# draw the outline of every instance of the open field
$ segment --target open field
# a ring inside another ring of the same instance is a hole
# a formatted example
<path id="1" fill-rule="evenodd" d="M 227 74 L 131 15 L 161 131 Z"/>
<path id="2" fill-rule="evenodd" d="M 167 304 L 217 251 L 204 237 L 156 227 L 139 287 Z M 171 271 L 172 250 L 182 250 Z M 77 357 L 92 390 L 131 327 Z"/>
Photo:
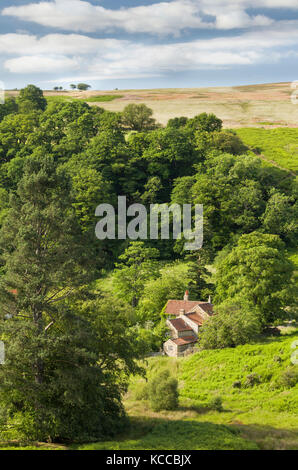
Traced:
<path id="1" fill-rule="evenodd" d="M 290 83 L 277 83 L 275 84 L 253 85 L 248 86 L 178 89 L 128 90 L 115 90 L 102 92 L 98 91 L 88 91 L 84 92 L 74 91 L 46 91 L 44 95 L 48 97 L 61 96 L 85 100 L 89 103 L 97 105 L 112 111 L 122 111 L 125 106 L 130 103 L 144 103 L 153 109 L 155 119 L 165 125 L 169 119 L 178 116 L 192 117 L 202 112 L 214 113 L 223 120 L 225 127 L 270 127 L 279 126 L 298 127 L 298 106 L 293 105 L 290 98 L 292 91 Z M 15 95 L 19 92 L 9 91 L 7 95 Z M 100 97 L 104 100 L 107 95 L 113 97 L 101 102 Z"/>
<path id="2" fill-rule="evenodd" d="M 291 365 L 292 344 L 298 337 L 298 332 L 293 328 L 287 328 L 285 336 L 263 340 L 256 344 L 246 345 L 231 349 L 208 351 L 203 351 L 189 357 L 180 359 L 164 357 L 150 358 L 147 365 L 147 378 L 166 367 L 179 379 L 180 397 L 180 405 L 177 411 L 151 412 L 147 400 L 140 400 L 140 391 L 146 381 L 139 377 L 133 378 L 125 401 L 126 408 L 131 420 L 131 429 L 124 435 L 118 436 L 113 440 L 67 447 L 73 449 L 98 450 L 104 449 L 111 450 L 149 450 L 242 449 L 298 449 L 298 385 L 293 378 L 298 366 Z M 41 444 L 18 447 L 15 443 L 3 444 L 0 448 L 55 449 L 65 449 L 65 446 Z M 223 411 L 216 411 L 210 407 L 210 399 L 220 395 L 223 403 Z"/>

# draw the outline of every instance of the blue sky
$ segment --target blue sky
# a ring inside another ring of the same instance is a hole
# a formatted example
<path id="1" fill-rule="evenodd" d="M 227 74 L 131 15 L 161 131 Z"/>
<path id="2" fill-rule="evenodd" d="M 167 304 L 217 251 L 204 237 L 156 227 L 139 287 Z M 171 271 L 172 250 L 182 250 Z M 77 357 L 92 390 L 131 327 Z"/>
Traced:
<path id="1" fill-rule="evenodd" d="M 2 0 L 0 18 L 0 79 L 7 88 L 22 87 L 31 82 L 45 89 L 61 86 L 69 88 L 69 83 L 88 82 L 94 89 L 180 87 L 235 85 L 298 80 L 298 0 L 84 0 Z"/>

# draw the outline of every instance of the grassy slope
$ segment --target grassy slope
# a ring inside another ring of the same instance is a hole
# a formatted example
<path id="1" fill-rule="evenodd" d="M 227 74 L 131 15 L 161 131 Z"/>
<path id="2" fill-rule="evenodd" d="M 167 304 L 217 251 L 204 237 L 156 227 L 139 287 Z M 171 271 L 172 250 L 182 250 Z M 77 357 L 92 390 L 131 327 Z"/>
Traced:
<path id="1" fill-rule="evenodd" d="M 243 128 L 241 129 L 237 129 L 237 133 L 244 142 L 247 145 L 251 148 L 257 150 L 258 153 L 263 155 L 265 159 L 276 164 L 280 167 L 297 173 L 298 168 L 298 129 L 290 128 L 263 129 L 253 128 Z"/>
<path id="2" fill-rule="evenodd" d="M 298 449 L 298 385 L 291 388 L 279 384 L 279 380 L 286 370 L 293 370 L 298 367 L 291 364 L 292 344 L 298 337 L 298 332 L 294 330 L 279 338 L 269 339 L 256 344 L 240 346 L 234 349 L 203 351 L 189 357 L 180 359 L 164 357 L 150 358 L 147 364 L 147 378 L 163 368 L 170 368 L 173 374 L 179 379 L 180 397 L 180 408 L 176 411 L 155 413 L 150 410 L 146 401 L 137 401 L 136 396 L 145 382 L 141 377 L 133 377 L 125 402 L 126 408 L 131 419 L 131 429 L 124 435 L 117 436 L 115 440 L 72 446 L 71 448 L 87 450 L 136 450 L 147 449 L 152 450 L 229 449 L 233 450 L 244 449 Z M 225 409 L 221 412 L 211 410 L 209 406 L 210 398 L 221 395 Z M 253 386 L 246 386 L 247 376 L 253 373 L 259 377 L 259 383 Z M 241 381 L 241 389 L 233 387 L 235 381 Z M 40 449 L 47 448 L 46 444 L 28 448 Z M 53 445 L 56 450 L 64 446 Z M 11 447 L 3 445 L 2 449 Z"/>
<path id="3" fill-rule="evenodd" d="M 271 339 L 259 344 L 242 346 L 232 349 L 201 352 L 188 358 L 178 359 L 164 357 L 148 359 L 147 373 L 148 377 L 164 367 L 169 367 L 179 380 L 180 390 L 180 409 L 174 412 L 155 413 L 149 410 L 147 401 L 135 401 L 135 395 L 145 381 L 140 378 L 133 378 L 126 401 L 126 407 L 133 421 L 131 435 L 112 441 L 81 446 L 84 449 L 249 449 L 257 448 L 266 449 L 298 449 L 298 386 L 289 389 L 276 384 L 285 370 L 296 367 L 291 364 L 291 345 L 298 335 L 293 333 L 281 338 Z M 224 412 L 217 412 L 209 409 L 208 405 L 211 398 L 219 395 L 223 398 Z M 244 386 L 247 376 L 255 372 L 260 378 L 260 383 L 252 387 Z M 233 387 L 235 381 L 241 381 L 243 387 L 239 389 Z"/>

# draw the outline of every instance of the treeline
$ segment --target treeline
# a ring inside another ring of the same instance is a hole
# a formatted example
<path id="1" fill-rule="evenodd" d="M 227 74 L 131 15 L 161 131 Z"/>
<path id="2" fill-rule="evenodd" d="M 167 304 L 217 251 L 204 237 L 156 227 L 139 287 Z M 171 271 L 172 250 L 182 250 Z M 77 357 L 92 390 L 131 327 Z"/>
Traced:
<path id="1" fill-rule="evenodd" d="M 1 419 L 6 433 L 33 437 L 37 439 L 88 440 L 119 431 L 126 422 L 121 400 L 130 373 L 140 372 L 136 360 L 153 348 L 159 348 L 165 333 L 162 309 L 168 298 L 181 298 L 188 286 L 193 299 L 205 300 L 212 293 L 218 314 L 203 329 L 201 347 L 225 347 L 249 341 L 268 325 L 287 317 L 293 318 L 295 305 L 294 267 L 287 258 L 286 249 L 297 245 L 297 181 L 277 168 L 266 166 L 249 151 L 233 131 L 223 130 L 221 119 L 204 113 L 191 119 L 183 117 L 172 119 L 164 129 L 152 118 L 152 111 L 144 105 L 128 105 L 122 113 L 112 113 L 80 101 L 48 104 L 40 89 L 29 84 L 16 99 L 8 98 L 0 108 L 0 251 L 1 262 L 0 291 L 1 338 L 5 341 L 7 361 L 0 367 L 1 385 L 0 389 Z M 198 253 L 183 252 L 184 240 L 153 240 L 132 242 L 115 240 L 98 241 L 95 237 L 95 209 L 101 202 L 116 205 L 118 195 L 127 195 L 128 204 L 185 203 L 204 204 L 204 246 Z M 206 266 L 215 263 L 216 278 L 212 280 Z"/>

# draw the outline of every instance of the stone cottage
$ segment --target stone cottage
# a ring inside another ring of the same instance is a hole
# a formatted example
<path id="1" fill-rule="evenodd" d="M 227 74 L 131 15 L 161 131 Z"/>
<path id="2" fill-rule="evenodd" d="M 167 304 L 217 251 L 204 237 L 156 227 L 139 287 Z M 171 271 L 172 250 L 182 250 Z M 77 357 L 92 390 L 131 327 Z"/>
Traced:
<path id="1" fill-rule="evenodd" d="M 195 345 L 198 339 L 199 331 L 200 328 L 206 319 L 213 315 L 213 307 L 210 296 L 208 302 L 198 301 L 189 301 L 189 294 L 187 290 L 183 300 L 169 300 L 166 306 L 165 312 L 167 315 L 167 324 L 171 333 L 171 338 L 164 343 L 164 352 L 169 356 L 177 357 L 182 356 L 193 351 Z"/>

